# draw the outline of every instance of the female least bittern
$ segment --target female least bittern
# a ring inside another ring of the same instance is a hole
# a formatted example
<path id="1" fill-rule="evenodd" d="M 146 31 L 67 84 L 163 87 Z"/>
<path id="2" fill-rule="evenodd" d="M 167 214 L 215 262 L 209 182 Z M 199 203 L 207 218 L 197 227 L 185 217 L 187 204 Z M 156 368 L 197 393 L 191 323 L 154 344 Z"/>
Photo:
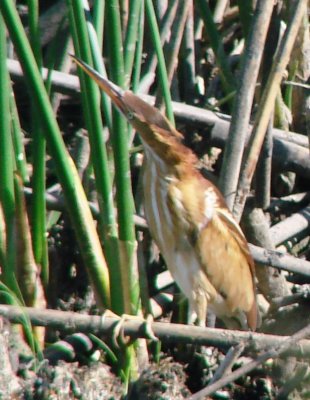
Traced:
<path id="1" fill-rule="evenodd" d="M 254 277 L 254 264 L 244 235 L 228 209 L 222 196 L 215 186 L 203 177 L 197 169 L 197 159 L 193 152 L 181 143 L 182 136 L 158 110 L 129 91 L 125 91 L 103 77 L 82 61 L 74 57 L 78 65 L 97 82 L 100 87 L 111 99 L 114 104 L 123 114 L 140 135 L 143 143 L 145 155 L 143 184 L 145 214 L 151 234 L 158 246 L 171 274 L 189 301 L 191 320 L 197 319 L 199 325 L 204 326 L 208 307 L 221 319 L 238 317 L 243 329 L 246 325 L 245 316 L 249 328 L 255 331 L 257 323 L 257 310 Z"/>

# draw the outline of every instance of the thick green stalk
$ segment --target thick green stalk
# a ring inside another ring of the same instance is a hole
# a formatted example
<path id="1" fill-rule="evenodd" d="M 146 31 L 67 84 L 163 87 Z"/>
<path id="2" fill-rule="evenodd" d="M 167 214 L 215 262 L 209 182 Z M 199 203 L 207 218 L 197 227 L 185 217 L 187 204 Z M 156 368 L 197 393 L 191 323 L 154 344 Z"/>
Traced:
<path id="1" fill-rule="evenodd" d="M 124 46 L 124 65 L 126 80 L 126 87 L 128 82 L 129 83 L 132 71 L 135 56 L 137 40 L 138 28 L 139 30 L 140 11 L 142 3 L 142 0 L 137 0 L 129 3 L 129 15 L 127 29 L 125 37 Z"/>
<path id="2" fill-rule="evenodd" d="M 104 14 L 105 6 L 105 0 L 96 0 L 93 5 L 93 23 L 96 33 L 99 47 L 102 53 L 103 41 L 104 24 L 104 20 L 105 12 Z"/>
<path id="3" fill-rule="evenodd" d="M 3 256 L 4 265 L 2 266 L 2 279 L 8 287 L 15 291 L 15 282 L 14 278 L 15 266 L 15 239 L 14 235 L 15 213 L 14 178 L 13 174 L 14 166 L 13 162 L 14 158 L 13 148 L 11 135 L 10 114 L 10 105 L 9 107 L 10 91 L 9 78 L 6 63 L 6 36 L 5 27 L 1 14 L 0 16 L 0 105 L 0 141 L 1 145 L 0 160 L 0 202 L 3 210 L 4 222 L 1 223 L 3 231 L 1 241 L 4 247 Z"/>
<path id="4" fill-rule="evenodd" d="M 41 128 L 39 119 L 36 108 L 32 101 L 32 125 L 33 147 L 33 170 L 32 185 L 33 189 L 31 222 L 32 232 L 32 238 L 34 255 L 36 263 L 41 266 L 41 274 L 45 288 L 47 286 L 49 277 L 48 264 L 48 256 L 46 232 L 46 215 L 45 192 L 46 187 L 45 182 L 46 177 L 45 172 L 46 142 Z M 28 4 L 29 34 L 32 50 L 40 71 L 42 67 L 42 58 L 39 39 L 40 38 L 39 21 L 39 9 L 38 0 L 28 0 Z"/>
<path id="5" fill-rule="evenodd" d="M 121 281 L 125 303 L 123 305 L 123 312 L 128 312 L 132 314 L 137 314 L 139 307 L 139 285 L 137 273 L 136 257 L 135 234 L 133 218 L 134 206 L 131 187 L 129 157 L 128 144 L 128 133 L 127 124 L 124 118 L 114 109 L 113 112 L 113 131 L 112 140 L 115 168 L 116 199 L 118 213 L 119 235 L 119 246 L 121 258 Z M 106 21 L 109 34 L 110 75 L 112 80 L 121 87 L 124 87 L 124 62 L 122 38 L 119 4 L 117 0 L 110 0 L 106 5 Z M 124 356 L 122 360 L 122 366 L 126 379 L 127 384 L 131 379 L 136 379 L 138 374 L 137 361 L 133 345 L 125 348 Z"/>
<path id="6" fill-rule="evenodd" d="M 31 94 L 41 120 L 42 127 L 47 140 L 50 153 L 54 160 L 57 175 L 62 186 L 69 213 L 79 244 L 82 256 L 87 267 L 99 302 L 106 307 L 110 307 L 110 296 L 108 272 L 95 226 L 87 201 L 85 194 L 75 167 L 66 149 L 43 83 L 41 76 L 19 17 L 13 0 L 2 0 L 0 3 L 0 9 L 4 18 L 6 25 L 23 69 L 26 81 L 31 91 Z"/>
<path id="7" fill-rule="evenodd" d="M 120 283 L 121 279 L 119 250 L 117 244 L 117 233 L 113 202 L 112 187 L 110 180 L 108 162 L 103 132 L 99 103 L 99 94 L 97 86 L 92 79 L 80 72 L 80 77 L 82 92 L 82 102 L 85 118 L 85 122 L 88 130 L 91 148 L 91 158 L 95 174 L 100 211 L 100 223 L 103 230 L 102 238 L 105 245 L 105 252 L 109 266 L 111 289 L 111 305 L 114 312 L 122 314 L 124 301 L 122 292 L 120 289 Z M 76 52 L 86 62 L 92 63 L 92 59 L 90 46 L 82 0 L 68 0 L 70 24 Z"/>
<path id="8" fill-rule="evenodd" d="M 116 199 L 118 212 L 119 236 L 122 258 L 122 280 L 125 292 L 123 297 L 128 300 L 124 305 L 127 312 L 135 313 L 139 295 L 137 292 L 136 281 L 136 277 L 134 271 L 135 234 L 134 230 L 133 215 L 134 208 L 131 187 L 129 159 L 128 144 L 128 131 L 125 119 L 115 110 L 113 110 L 113 132 L 112 139 L 115 167 Z M 120 17 L 118 4 L 117 0 L 111 0 L 106 6 L 107 25 L 109 33 L 110 77 L 119 86 L 124 87 L 124 64 Z"/>

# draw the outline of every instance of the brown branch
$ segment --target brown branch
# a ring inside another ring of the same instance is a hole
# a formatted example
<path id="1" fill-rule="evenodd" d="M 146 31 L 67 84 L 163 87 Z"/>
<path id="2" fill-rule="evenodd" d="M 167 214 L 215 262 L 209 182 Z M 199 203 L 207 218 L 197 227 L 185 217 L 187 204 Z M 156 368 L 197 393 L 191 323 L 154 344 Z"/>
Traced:
<path id="1" fill-rule="evenodd" d="M 224 14 L 229 4 L 229 1 L 227 0 L 220 0 L 216 3 L 213 15 L 214 22 L 217 24 L 219 24 L 223 22 Z"/>
<path id="2" fill-rule="evenodd" d="M 220 329 L 208 328 L 178 324 L 158 322 L 152 322 L 151 327 L 156 337 L 165 342 L 178 343 L 185 343 L 201 345 L 208 345 L 227 349 L 242 342 L 248 345 L 249 350 L 252 346 L 259 349 L 285 345 L 285 356 L 293 355 L 299 357 L 310 357 L 310 340 L 304 340 L 297 345 L 294 341 L 288 347 L 286 344 L 289 337 L 258 333 Z M 119 317 L 111 317 L 91 316 L 74 312 L 68 312 L 46 309 L 38 309 L 5 305 L 0 305 L 0 315 L 14 323 L 20 323 L 28 317 L 32 325 L 50 327 L 68 333 L 76 332 L 91 333 L 110 337 L 115 326 L 119 321 Z M 133 339 L 142 338 L 149 338 L 145 328 L 145 320 L 136 317 L 124 321 L 124 335 Z"/>
<path id="3" fill-rule="evenodd" d="M 167 74 L 169 85 L 171 87 L 172 82 L 174 74 L 176 70 L 179 58 L 179 52 L 183 36 L 188 13 L 190 2 L 187 0 L 177 0 L 178 5 L 173 24 L 171 28 L 170 40 L 166 44 L 164 49 L 166 62 Z M 162 91 L 158 89 L 158 93 L 156 101 L 156 107 L 162 109 L 164 101 L 163 100 Z"/>
<path id="4" fill-rule="evenodd" d="M 255 195 L 256 205 L 258 208 L 265 209 L 270 205 L 271 190 L 272 168 L 272 156 L 273 150 L 272 127 L 273 125 L 270 119 L 268 126 L 265 139 L 262 148 L 256 172 L 256 176 Z"/>

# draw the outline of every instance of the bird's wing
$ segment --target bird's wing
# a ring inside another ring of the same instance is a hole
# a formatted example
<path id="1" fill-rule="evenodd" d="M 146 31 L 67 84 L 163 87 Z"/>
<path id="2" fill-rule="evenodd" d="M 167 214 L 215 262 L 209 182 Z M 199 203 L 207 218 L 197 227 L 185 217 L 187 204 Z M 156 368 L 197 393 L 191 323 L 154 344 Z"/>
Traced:
<path id="1" fill-rule="evenodd" d="M 228 305 L 230 303 L 233 308 L 236 307 L 246 312 L 249 327 L 253 330 L 255 330 L 258 323 L 258 314 L 256 300 L 255 273 L 255 267 L 254 262 L 249 250 L 247 242 L 240 228 L 227 208 L 218 208 L 216 212 L 217 217 L 225 227 L 227 230 L 227 235 L 230 236 L 234 244 L 230 244 L 224 253 L 229 259 L 227 264 L 221 263 L 222 267 L 227 273 L 227 268 L 230 269 L 232 274 L 236 272 L 235 280 L 237 284 L 236 290 L 238 294 L 237 296 L 234 290 L 231 290 L 231 284 L 224 279 L 222 283 L 224 290 L 227 290 Z"/>
<path id="2" fill-rule="evenodd" d="M 222 210 L 216 210 L 211 218 L 204 227 L 201 228 L 197 236 L 196 248 L 197 248 L 203 270 L 213 285 L 222 296 L 226 299 L 228 304 L 232 311 L 239 309 L 245 311 L 249 311 L 253 303 L 254 297 L 253 282 L 252 261 L 245 249 L 247 245 L 244 239 L 236 229 L 232 229 L 230 222 L 222 212 Z"/>
<path id="3" fill-rule="evenodd" d="M 239 245 L 241 251 L 248 262 L 251 272 L 254 277 L 255 274 L 255 269 L 254 262 L 249 249 L 248 244 L 244 235 L 240 227 L 233 217 L 230 211 L 226 208 L 218 208 L 216 211 L 218 215 L 227 226 L 231 234 Z"/>
<path id="4" fill-rule="evenodd" d="M 255 327 L 256 309 L 254 282 L 254 264 L 245 238 L 240 228 L 227 208 L 221 195 L 215 187 L 205 180 L 197 179 L 193 175 L 191 179 L 178 188 L 181 194 L 177 196 L 176 189 L 172 194 L 170 202 L 182 201 L 181 205 L 174 204 L 182 213 L 184 222 L 183 227 L 187 234 L 188 239 L 194 247 L 202 269 L 208 280 L 226 301 L 227 305 L 231 312 L 239 310 L 246 312 L 248 316 L 248 322 L 251 327 Z M 178 221 L 182 221 L 181 216 L 179 212 Z"/>

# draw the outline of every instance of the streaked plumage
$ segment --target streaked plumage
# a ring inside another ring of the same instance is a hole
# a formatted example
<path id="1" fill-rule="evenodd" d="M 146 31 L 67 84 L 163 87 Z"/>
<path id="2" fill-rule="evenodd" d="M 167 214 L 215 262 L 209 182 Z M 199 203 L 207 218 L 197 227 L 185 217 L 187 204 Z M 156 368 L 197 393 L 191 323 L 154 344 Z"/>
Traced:
<path id="1" fill-rule="evenodd" d="M 226 206 L 223 197 L 214 185 L 203 177 L 197 169 L 197 159 L 193 152 L 181 143 L 182 136 L 159 111 L 129 91 L 124 91 L 106 79 L 80 60 L 74 60 L 98 83 L 141 136 L 145 151 L 144 175 L 143 180 L 145 213 L 151 234 L 158 246 L 173 277 L 189 301 L 192 319 L 196 316 L 200 325 L 204 325 L 208 306 L 222 319 L 245 314 L 249 328 L 255 331 L 257 323 L 257 311 L 254 278 L 254 264 L 244 235 Z"/>

